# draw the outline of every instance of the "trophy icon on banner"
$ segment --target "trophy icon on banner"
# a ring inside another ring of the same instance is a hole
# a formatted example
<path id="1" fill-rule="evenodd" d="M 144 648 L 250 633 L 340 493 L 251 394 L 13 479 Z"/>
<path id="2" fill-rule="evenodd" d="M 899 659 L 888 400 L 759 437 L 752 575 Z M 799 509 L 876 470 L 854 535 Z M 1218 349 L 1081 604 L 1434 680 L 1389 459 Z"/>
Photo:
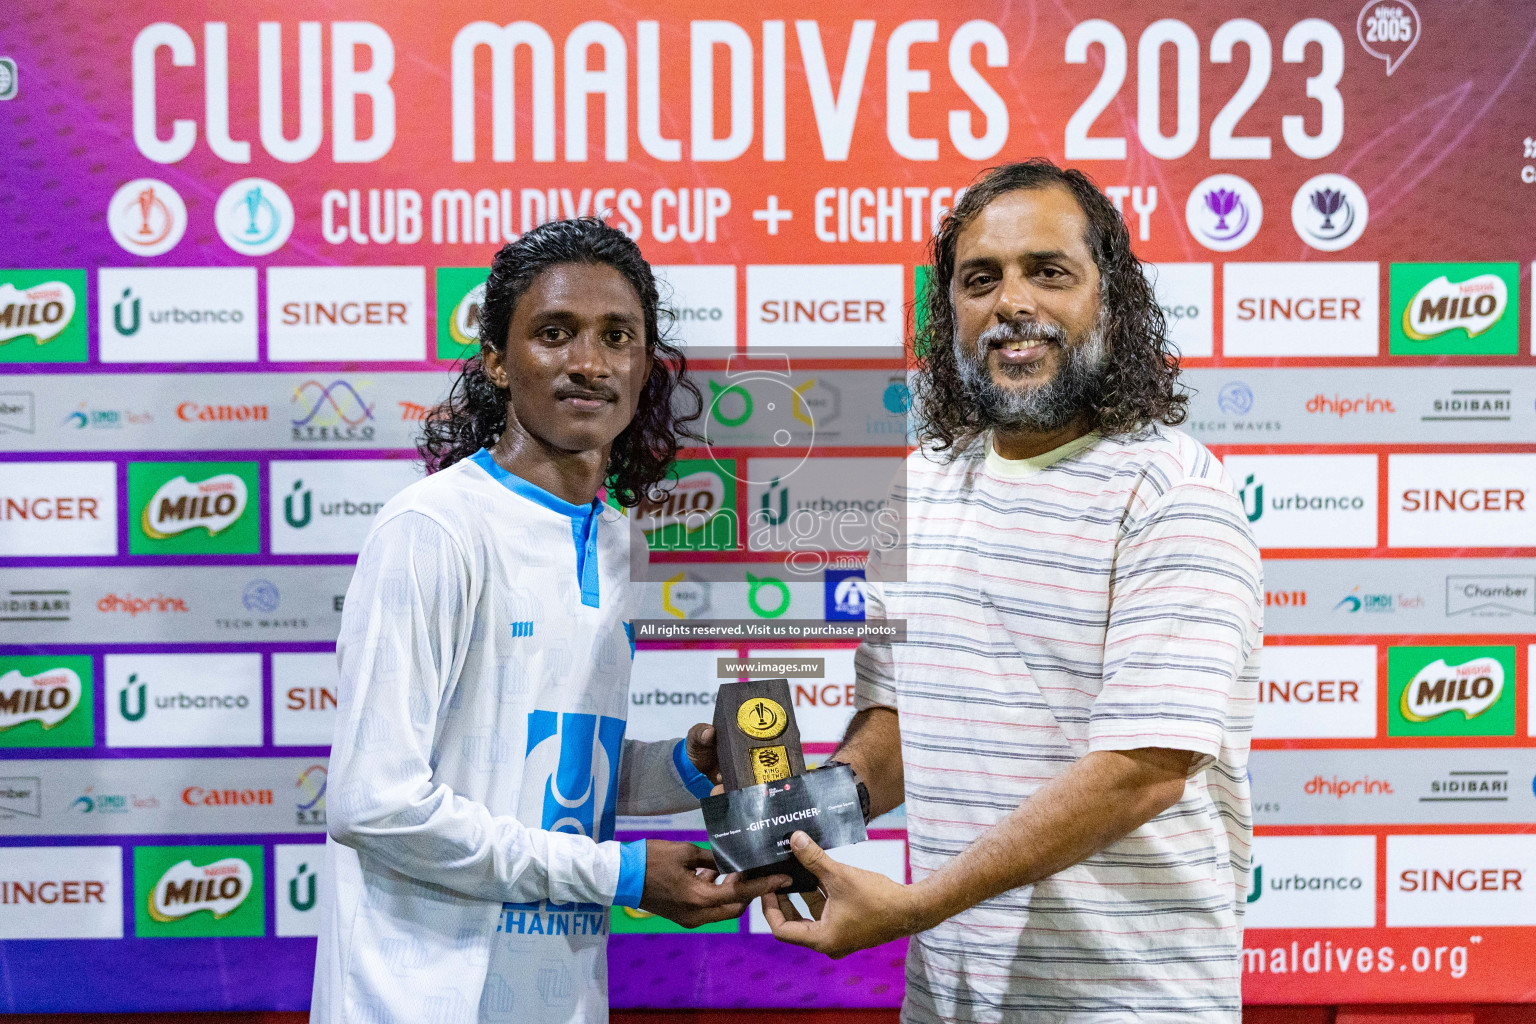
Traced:
<path id="1" fill-rule="evenodd" d="M 723 870 L 742 872 L 747 878 L 782 872 L 793 878 L 792 891 L 807 892 L 816 889 L 816 880 L 790 853 L 789 838 L 796 831 L 804 831 L 825 850 L 864 841 L 867 833 L 853 770 L 845 764 L 807 772 L 787 678 L 722 684 L 716 698 L 714 720 L 718 758 L 725 792 L 705 799 L 702 806 L 714 856 Z"/>

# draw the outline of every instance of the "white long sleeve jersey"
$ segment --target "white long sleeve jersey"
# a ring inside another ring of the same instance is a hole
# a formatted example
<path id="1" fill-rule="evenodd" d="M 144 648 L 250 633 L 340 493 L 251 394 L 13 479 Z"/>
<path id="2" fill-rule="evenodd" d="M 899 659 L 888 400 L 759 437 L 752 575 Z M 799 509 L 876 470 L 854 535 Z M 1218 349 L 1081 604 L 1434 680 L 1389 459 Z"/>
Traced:
<path id="1" fill-rule="evenodd" d="M 483 451 L 406 489 L 385 505 L 363 548 L 345 601 L 338 647 L 340 690 L 328 790 L 329 839 L 311 1021 L 317 1024 L 606 1021 L 608 906 L 639 899 L 644 850 L 624 849 L 612 839 L 616 813 L 663 813 L 697 806 L 698 778 L 675 744 L 623 741 L 632 657 L 629 523 L 611 507 L 572 505 L 504 471 Z"/>

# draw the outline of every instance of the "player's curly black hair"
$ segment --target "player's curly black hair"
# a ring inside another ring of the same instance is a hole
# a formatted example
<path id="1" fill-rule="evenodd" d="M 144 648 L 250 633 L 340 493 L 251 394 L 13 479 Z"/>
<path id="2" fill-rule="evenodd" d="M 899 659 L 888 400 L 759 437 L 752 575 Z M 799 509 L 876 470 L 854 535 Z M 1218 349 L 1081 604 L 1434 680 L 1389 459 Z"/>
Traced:
<path id="1" fill-rule="evenodd" d="M 666 477 L 684 439 L 698 437 L 688 425 L 702 414 L 702 395 L 688 375 L 685 354 L 666 339 L 676 316 L 661 300 L 654 275 L 633 239 L 594 217 L 547 222 L 498 250 L 490 270 L 480 317 L 481 353 L 466 359 L 447 400 L 429 413 L 417 446 L 429 472 L 438 471 L 493 445 L 506 427 L 507 390 L 496 388 L 485 371 L 483 353 L 491 348 L 504 351 L 509 326 L 517 303 L 541 272 L 560 264 L 603 264 L 617 269 L 634 288 L 643 309 L 647 351 L 654 357 L 651 372 L 641 393 L 634 419 L 612 444 L 607 473 L 609 495 L 626 507 L 638 506 Z"/>
<path id="2" fill-rule="evenodd" d="M 963 381 L 954 350 L 956 319 L 950 295 L 958 236 L 990 203 L 1009 192 L 1063 186 L 1075 196 L 1087 219 L 1087 245 L 1100 272 L 1103 327 L 1109 351 L 1101 388 L 1087 409 L 1094 428 L 1110 434 L 1131 433 L 1156 421 L 1173 426 L 1186 419 L 1188 398 L 1178 383 L 1178 354 L 1168 340 L 1165 319 L 1140 262 L 1132 252 L 1128 228 L 1114 205 L 1085 174 L 1075 169 L 1062 169 L 1042 157 L 988 170 L 966 191 L 929 243 L 931 268 L 925 293 L 916 298 L 926 318 L 915 339 L 917 365 L 914 408 L 919 439 L 938 450 L 963 451 L 986 428 Z"/>

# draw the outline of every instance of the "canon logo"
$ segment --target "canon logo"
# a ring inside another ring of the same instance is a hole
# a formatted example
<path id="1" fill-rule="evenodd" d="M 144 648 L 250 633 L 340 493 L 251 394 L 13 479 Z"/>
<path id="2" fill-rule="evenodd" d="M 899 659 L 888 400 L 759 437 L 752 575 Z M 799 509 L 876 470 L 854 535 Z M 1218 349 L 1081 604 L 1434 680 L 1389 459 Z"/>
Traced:
<path id="1" fill-rule="evenodd" d="M 192 786 L 184 789 L 182 795 L 182 803 L 192 806 L 236 806 L 269 805 L 273 804 L 273 794 L 271 790 L 231 789 L 213 790 Z"/>
<path id="2" fill-rule="evenodd" d="M 264 405 L 203 405 L 189 401 L 180 403 L 177 408 L 177 415 L 180 420 L 187 422 L 231 422 L 266 421 L 269 417 L 269 407 Z"/>
<path id="3" fill-rule="evenodd" d="M 1301 607 L 1307 605 L 1307 591 L 1271 591 L 1265 590 L 1264 595 L 1264 600 L 1266 607 L 1277 606 L 1288 607 Z"/>
<path id="4" fill-rule="evenodd" d="M 1454 869 L 1420 868 L 1403 870 L 1400 875 L 1399 892 L 1431 892 L 1448 891 L 1463 892 L 1486 891 L 1522 891 L 1523 870 L 1508 868 Z"/>
<path id="5" fill-rule="evenodd" d="M 1401 510 L 1409 512 L 1439 512 L 1443 511 L 1494 512 L 1524 511 L 1525 490 L 1517 488 L 1454 488 L 1450 489 L 1408 489 L 1403 492 L 1401 500 Z"/>

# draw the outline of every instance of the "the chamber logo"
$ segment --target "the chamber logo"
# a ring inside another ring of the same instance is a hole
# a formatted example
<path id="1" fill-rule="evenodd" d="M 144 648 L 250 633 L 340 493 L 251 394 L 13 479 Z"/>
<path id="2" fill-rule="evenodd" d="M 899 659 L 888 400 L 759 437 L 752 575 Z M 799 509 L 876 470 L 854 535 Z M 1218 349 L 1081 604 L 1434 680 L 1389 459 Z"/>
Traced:
<path id="1" fill-rule="evenodd" d="M 206 910 L 216 920 L 226 917 L 240 907 L 253 891 L 253 874 L 250 864 L 240 857 L 228 857 L 200 867 L 189 860 L 182 860 L 165 871 L 151 889 L 148 904 L 148 913 L 153 920 L 164 923 L 179 920 Z"/>
<path id="2" fill-rule="evenodd" d="M 239 520 L 248 506 L 248 490 L 243 477 L 233 473 L 220 473 L 199 481 L 190 481 L 184 476 L 177 476 L 161 485 L 143 509 L 141 525 L 146 535 L 154 539 L 163 539 L 200 528 L 215 536 Z"/>

